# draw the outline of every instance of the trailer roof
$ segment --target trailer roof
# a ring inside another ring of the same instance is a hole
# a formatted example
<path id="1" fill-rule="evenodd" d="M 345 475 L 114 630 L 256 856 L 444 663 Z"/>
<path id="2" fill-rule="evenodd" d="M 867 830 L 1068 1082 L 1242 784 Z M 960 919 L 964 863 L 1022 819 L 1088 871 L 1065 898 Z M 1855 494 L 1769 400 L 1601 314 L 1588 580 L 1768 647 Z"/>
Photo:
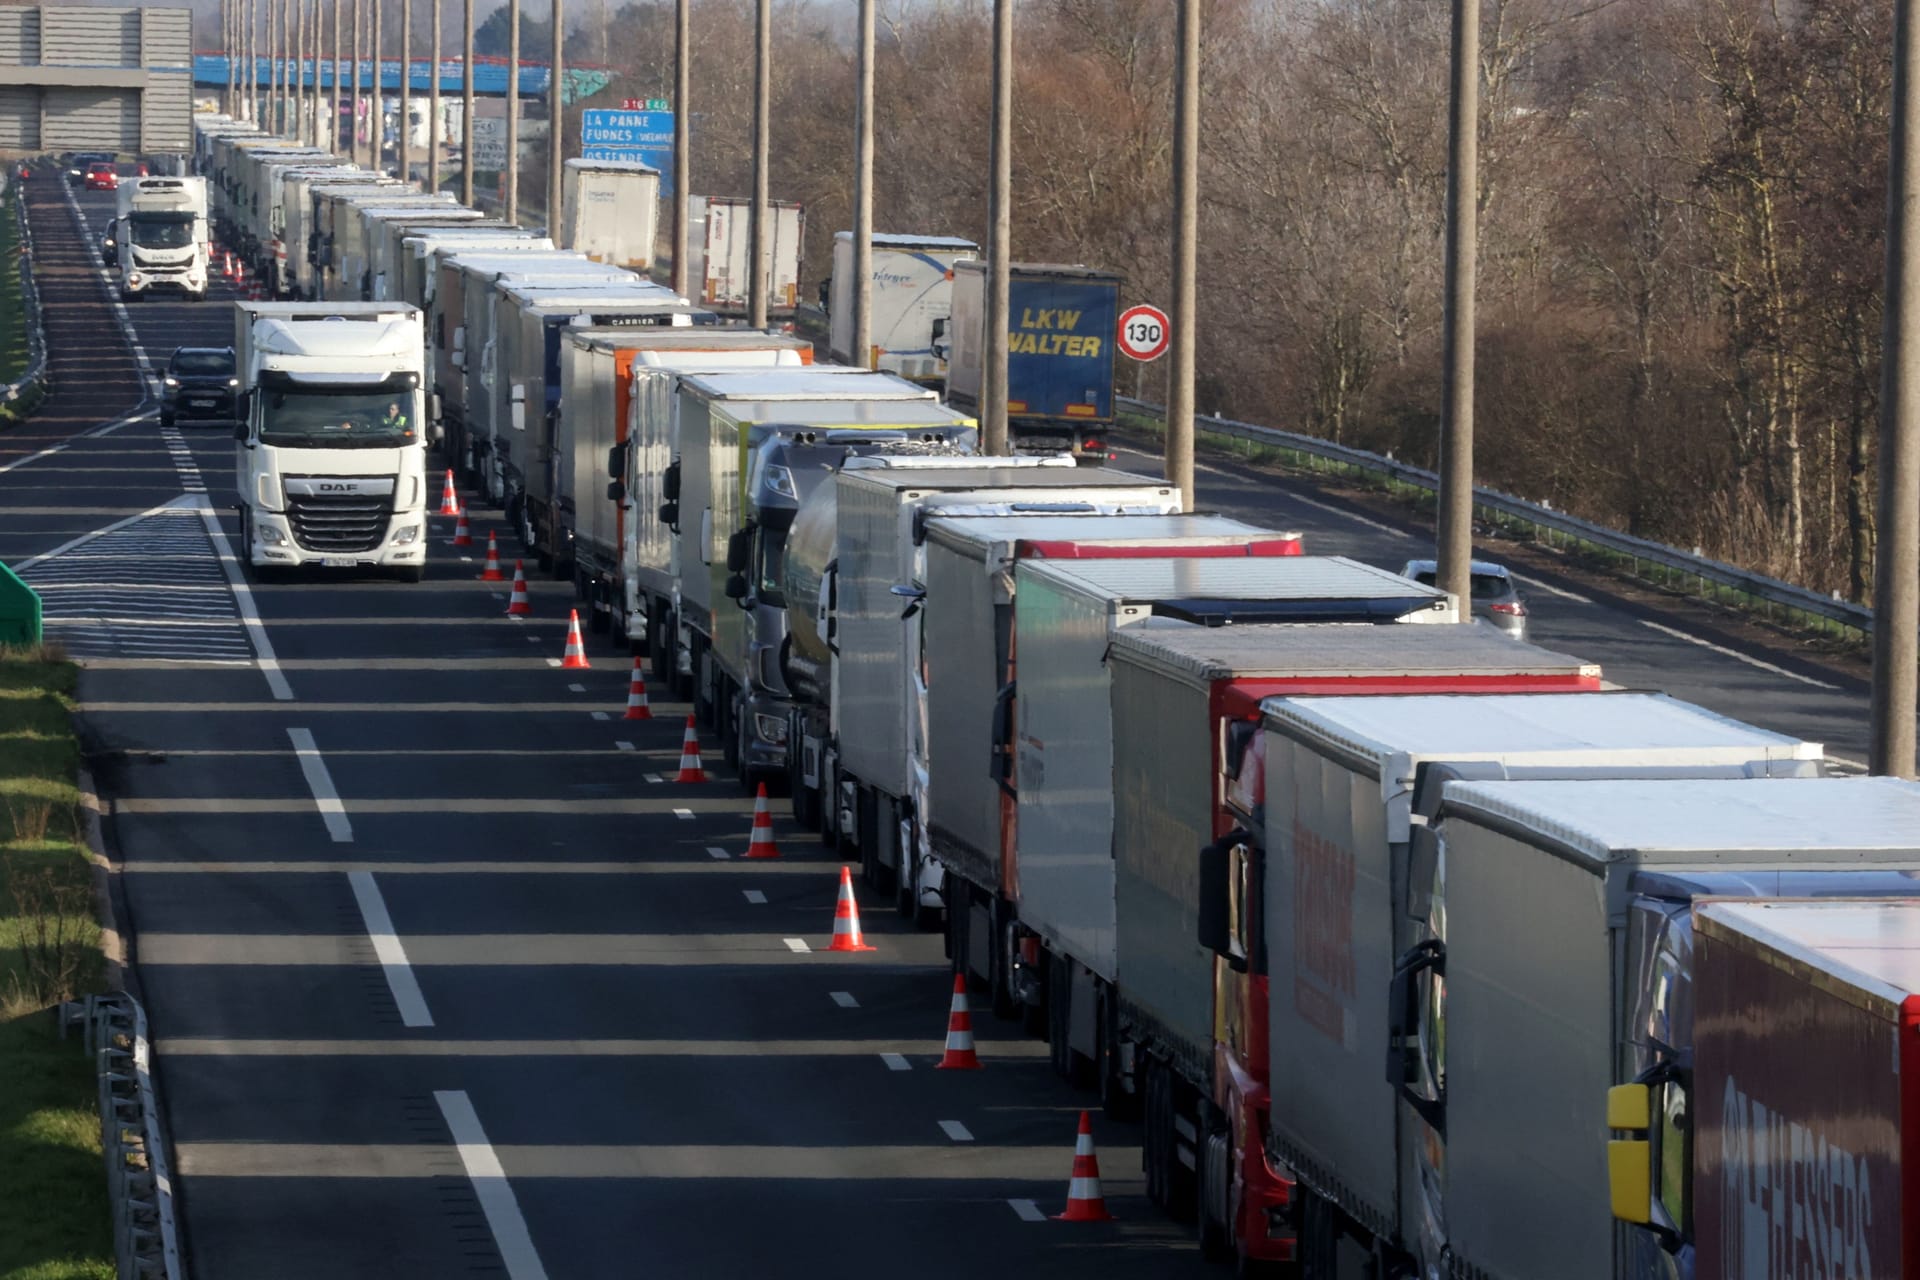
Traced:
<path id="1" fill-rule="evenodd" d="M 934 400 L 856 397 L 811 399 L 733 400 L 722 402 L 726 416 L 742 424 L 806 427 L 829 431 L 835 428 L 866 429 L 972 426 L 975 420 Z M 712 375 L 681 375 L 681 387 L 696 376 Z"/>
<path id="2" fill-rule="evenodd" d="M 1090 267 L 1080 264 L 1051 264 L 1013 263 L 1009 269 L 1017 276 L 1052 276 L 1092 282 L 1120 283 L 1123 277 L 1115 271 Z M 954 263 L 955 271 L 970 270 L 984 271 L 988 265 L 984 259 L 972 259 Z"/>
<path id="3" fill-rule="evenodd" d="M 1573 675 L 1599 680 L 1601 667 L 1579 658 L 1516 641 L 1488 626 L 1472 625 L 1406 628 L 1351 624 L 1268 624 L 1217 630 L 1121 630 L 1112 640 L 1114 655 L 1136 665 L 1168 672 L 1196 684 L 1228 679 L 1325 678 L 1367 677 L 1393 672 L 1429 679 L 1457 675 Z"/>
<path id="4" fill-rule="evenodd" d="M 768 350 L 773 351 L 812 350 L 812 343 L 806 339 L 756 330 L 707 325 L 690 329 L 682 327 L 657 327 L 642 329 L 577 328 L 565 331 L 561 337 L 577 349 L 611 354 L 626 351 L 677 350 Z"/>
<path id="5" fill-rule="evenodd" d="M 801 369 L 774 369 L 703 375 L 683 379 L 681 387 L 712 399 L 748 401 L 847 399 L 918 401 L 937 401 L 934 391 L 891 375 L 842 366 L 817 365 Z"/>
<path id="6" fill-rule="evenodd" d="M 1148 546 L 1270 534 L 1267 530 L 1219 515 L 1190 513 L 1142 515 L 1101 515 L 1097 524 L 1087 524 L 1087 514 L 1059 514 L 960 516 L 939 515 L 927 521 L 927 541 L 982 555 L 1007 553 L 1014 543 L 1042 542 Z M 1146 477 L 1129 477 L 1132 483 L 1161 483 Z"/>
<path id="7" fill-rule="evenodd" d="M 930 465 L 913 465 L 922 461 L 912 458 L 907 466 L 849 466 L 842 474 L 845 481 L 889 491 L 920 490 L 956 493 L 985 488 L 1152 488 L 1166 492 L 1170 487 L 1160 480 L 1117 471 L 1091 474 L 1067 460 L 1065 465 L 1041 458 L 975 457 L 925 459 Z"/>
<path id="8" fill-rule="evenodd" d="M 1702 933 L 1743 936 L 1789 958 L 1808 970 L 1898 1004 L 1920 991 L 1920 900 L 1863 900 L 1829 899 L 1703 903 L 1695 911 Z M 1915 892 L 1920 894 L 1920 880 L 1915 880 Z"/>
<path id="9" fill-rule="evenodd" d="M 1492 695 L 1424 695 L 1373 697 L 1274 697 L 1262 704 L 1268 726 L 1293 737 L 1326 745 L 1386 768 L 1393 762 L 1405 769 L 1422 760 L 1502 761 L 1516 768 L 1546 756 L 1557 769 L 1597 766 L 1651 770 L 1680 763 L 1739 765 L 1757 761 L 1819 761 L 1821 746 L 1752 726 L 1662 694 L 1623 692 L 1601 695 L 1571 692 Z"/>
<path id="10" fill-rule="evenodd" d="M 1694 856 L 1705 863 L 1746 854 L 1785 856 L 1801 851 L 1884 860 L 1886 853 L 1909 853 L 1920 860 L 1920 785 L 1890 778 L 1816 778 L 1808 779 L 1671 779 L 1468 782 L 1448 783 L 1439 813 L 1537 838 L 1600 865 L 1648 854 Z"/>
<path id="11" fill-rule="evenodd" d="M 675 306 L 692 308 L 692 304 L 666 287 L 638 281 L 611 280 L 599 283 L 589 282 L 558 288 L 527 287 L 508 283 L 499 292 L 520 303 L 524 311 L 545 316 L 574 314 L 648 312 Z"/>
<path id="12" fill-rule="evenodd" d="M 1194 558 L 1021 561 L 1016 571 L 1022 579 L 1043 578 L 1082 593 L 1122 601 L 1172 601 L 1209 597 L 1225 600 L 1272 599 L 1294 601 L 1336 600 L 1405 602 L 1407 612 L 1445 604 L 1447 593 L 1345 557 L 1300 556 L 1229 560 Z"/>
<path id="13" fill-rule="evenodd" d="M 926 236 L 903 234 L 874 233 L 871 238 L 872 245 L 876 247 L 905 249 L 964 250 L 978 251 L 980 247 L 976 242 L 965 238 L 948 236 Z M 840 231 L 835 234 L 836 240 L 852 241 L 853 232 L 849 231 Z"/>
<path id="14" fill-rule="evenodd" d="M 567 159 L 564 163 L 565 167 L 571 169 L 587 169 L 598 172 L 630 172 L 659 174 L 660 170 L 653 166 L 637 161 L 598 160 L 576 157 Z"/>

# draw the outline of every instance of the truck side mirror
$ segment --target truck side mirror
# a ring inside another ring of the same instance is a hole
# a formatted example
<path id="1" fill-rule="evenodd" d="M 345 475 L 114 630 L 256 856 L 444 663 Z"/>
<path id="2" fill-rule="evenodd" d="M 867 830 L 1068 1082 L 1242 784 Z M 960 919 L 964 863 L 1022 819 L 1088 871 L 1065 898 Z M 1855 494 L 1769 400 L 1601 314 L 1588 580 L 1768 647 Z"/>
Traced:
<path id="1" fill-rule="evenodd" d="M 1652 1222 L 1652 1144 L 1646 1136 L 1651 1128 L 1651 1089 L 1644 1082 L 1611 1086 L 1606 1098 L 1607 1128 L 1642 1135 L 1634 1138 L 1608 1140 L 1607 1161 L 1612 1216 L 1619 1220 L 1643 1226 Z"/>
<path id="2" fill-rule="evenodd" d="M 607 474 L 610 479 L 619 480 L 623 478 L 626 471 L 628 455 L 630 450 L 630 441 L 623 441 L 611 447 L 608 452 L 607 463 Z"/>
<path id="3" fill-rule="evenodd" d="M 1002 687 L 996 695 L 992 719 L 992 739 L 990 749 L 989 773 L 1002 793 L 1010 798 L 1017 797 L 1015 766 L 1013 721 L 1017 697 L 1017 679 Z"/>
<path id="4" fill-rule="evenodd" d="M 668 526 L 678 533 L 680 511 L 678 501 L 669 501 L 661 504 L 658 510 L 658 518 L 659 522 Z"/>
<path id="5" fill-rule="evenodd" d="M 669 502 L 676 502 L 680 495 L 681 464 L 676 460 L 667 468 L 662 477 L 662 497 Z"/>
<path id="6" fill-rule="evenodd" d="M 233 433 L 234 439 L 239 442 L 247 442 L 249 435 L 249 427 L 247 422 L 243 419 L 235 425 Z"/>
<path id="7" fill-rule="evenodd" d="M 728 575 L 725 585 L 725 593 L 728 598 L 746 607 L 745 603 L 749 593 L 749 585 L 743 572 L 735 571 Z"/>
<path id="8" fill-rule="evenodd" d="M 1425 939 L 1403 954 L 1396 966 L 1389 988 L 1388 1040 L 1386 1078 L 1397 1094 L 1444 1140 L 1446 1131 L 1444 1081 L 1435 1079 L 1431 1098 L 1422 1089 L 1423 1069 L 1420 1024 L 1423 1013 L 1419 982 L 1421 975 L 1430 972 L 1437 977 L 1445 977 L 1445 944 L 1436 939 Z"/>
<path id="9" fill-rule="evenodd" d="M 606 492 L 607 499 L 611 502 L 618 504 L 624 501 L 626 496 L 626 489 L 623 482 L 617 479 L 608 482 Z"/>
<path id="10" fill-rule="evenodd" d="M 737 575 L 744 573 L 750 562 L 753 531 L 753 526 L 750 524 L 729 536 L 726 557 L 726 567 L 730 573 Z M 729 586 L 729 597 L 737 599 L 742 597 L 733 595 Z"/>
<path id="11" fill-rule="evenodd" d="M 1197 940 L 1202 947 L 1220 957 L 1230 958 L 1231 880 L 1230 855 L 1231 843 L 1229 837 L 1205 846 L 1199 851 L 1199 891 Z M 1239 967 L 1244 972 L 1244 960 Z"/>

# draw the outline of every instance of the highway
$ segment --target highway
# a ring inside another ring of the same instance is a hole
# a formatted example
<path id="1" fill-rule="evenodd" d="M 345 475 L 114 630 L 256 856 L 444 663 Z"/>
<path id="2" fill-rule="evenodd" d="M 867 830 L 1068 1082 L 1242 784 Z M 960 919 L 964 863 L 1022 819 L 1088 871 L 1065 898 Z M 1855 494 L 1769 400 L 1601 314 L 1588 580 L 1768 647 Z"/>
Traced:
<path id="1" fill-rule="evenodd" d="M 673 778 L 686 706 L 652 685 L 654 720 L 622 718 L 627 664 L 596 636 L 592 671 L 558 671 L 570 590 L 532 579 L 533 618 L 504 617 L 505 586 L 476 580 L 486 535 L 499 513 L 473 507 L 476 549 L 449 547 L 451 519 L 435 518 L 426 582 L 314 578 L 257 583 L 233 559 L 233 442 L 225 428 L 187 425 L 163 434 L 143 397 L 108 294 L 85 260 L 67 194 L 45 175 L 29 186 L 60 391 L 28 426 L 0 436 L 0 551 L 46 597 L 49 633 L 83 660 L 84 727 L 101 777 L 140 991 L 156 1034 L 189 1248 L 196 1276 L 259 1278 L 766 1274 L 800 1278 L 908 1267 L 927 1278 L 1051 1275 L 1126 1279 L 1220 1274 L 1146 1201 L 1139 1176 L 1139 1127 L 1106 1120 L 1089 1096 L 1049 1072 L 1044 1044 L 975 1013 L 986 1070 L 936 1073 L 950 993 L 939 936 L 914 932 L 877 902 L 862 904 L 874 953 L 823 955 L 840 868 L 777 822 L 778 862 L 743 862 L 752 804 L 723 776 L 692 785 Z M 1535 640 L 1603 663 L 1615 682 L 1662 689 L 1771 727 L 1864 754 L 1866 692 L 1859 682 L 1628 601 L 1602 584 L 1537 576 Z M 1206 466 L 1201 503 L 1264 524 L 1301 529 L 1312 550 L 1394 566 L 1421 548 L 1404 530 L 1311 488 Z M 126 324 L 149 359 L 179 344 L 226 344 L 232 311 L 217 304 L 143 303 L 125 309 Z M 1079 1109 L 1092 1105 L 1112 1225 L 1047 1220 L 1063 1208 Z M 110 194 L 77 194 L 91 239 L 111 205 Z"/>

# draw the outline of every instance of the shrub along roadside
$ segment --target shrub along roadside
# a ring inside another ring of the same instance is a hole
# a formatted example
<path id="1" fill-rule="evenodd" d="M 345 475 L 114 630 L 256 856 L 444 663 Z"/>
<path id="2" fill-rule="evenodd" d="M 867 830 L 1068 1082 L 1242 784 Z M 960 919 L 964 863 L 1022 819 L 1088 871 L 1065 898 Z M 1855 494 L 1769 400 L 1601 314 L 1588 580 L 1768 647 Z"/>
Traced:
<path id="1" fill-rule="evenodd" d="M 77 669 L 55 651 L 0 649 L 0 1280 L 105 1280 L 115 1274 L 92 1064 L 74 1040 L 60 1041 L 51 1011 L 61 1000 L 103 990 L 104 967 L 91 903 L 90 874 L 75 776 L 80 754 L 70 723 Z"/>

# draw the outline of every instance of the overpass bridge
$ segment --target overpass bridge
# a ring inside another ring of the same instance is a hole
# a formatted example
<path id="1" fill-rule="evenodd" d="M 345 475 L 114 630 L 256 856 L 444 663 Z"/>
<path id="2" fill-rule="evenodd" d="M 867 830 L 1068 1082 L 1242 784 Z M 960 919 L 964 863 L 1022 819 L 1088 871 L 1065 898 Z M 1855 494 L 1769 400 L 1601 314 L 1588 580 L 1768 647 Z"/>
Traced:
<path id="1" fill-rule="evenodd" d="M 290 72 L 293 82 L 303 87 L 318 85 L 322 92 L 331 92 L 337 70 L 343 92 L 351 86 L 355 70 L 351 59 L 275 59 L 262 56 L 252 60 L 256 84 L 268 87 L 283 70 Z M 571 104 L 605 90 L 611 78 L 611 70 L 590 66 L 563 68 L 562 101 Z M 481 97 L 504 97 L 508 91 L 508 61 L 501 58 L 475 58 L 472 70 L 474 94 Z M 199 89 L 224 89 L 229 82 L 229 56 L 222 52 L 198 52 L 192 58 L 193 83 Z M 521 61 L 519 90 L 523 97 L 546 97 L 552 77 L 551 64 Z M 424 95 L 431 91 L 437 65 L 431 59 L 413 59 L 404 64 L 410 93 Z M 461 59 L 442 59 L 437 66 L 442 95 L 463 94 L 467 68 Z M 377 65 L 381 91 L 399 93 L 403 66 L 399 58 L 382 58 Z M 375 61 L 362 58 L 359 63 L 359 76 L 363 91 L 373 92 Z M 236 59 L 238 84 L 247 82 L 246 59 Z"/>

